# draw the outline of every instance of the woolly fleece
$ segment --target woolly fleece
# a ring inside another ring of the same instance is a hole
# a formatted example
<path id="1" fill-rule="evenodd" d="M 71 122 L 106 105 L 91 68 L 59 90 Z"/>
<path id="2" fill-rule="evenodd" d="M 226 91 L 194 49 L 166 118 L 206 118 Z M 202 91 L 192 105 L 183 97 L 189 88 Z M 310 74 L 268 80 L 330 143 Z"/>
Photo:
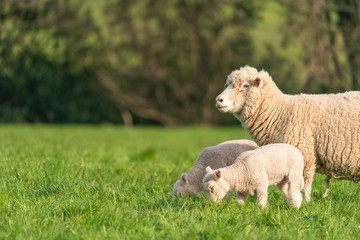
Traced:
<path id="1" fill-rule="evenodd" d="M 237 192 L 237 200 L 242 204 L 248 194 L 257 195 L 260 207 L 265 207 L 267 203 L 268 187 L 275 184 L 281 191 L 289 204 L 294 206 L 300 209 L 302 198 L 301 191 L 304 185 L 303 172 L 303 168 L 304 164 L 303 157 L 299 150 L 288 144 L 270 144 L 251 151 L 245 152 L 239 156 L 231 166 L 213 170 L 209 167 L 205 168 L 207 172 L 203 180 L 203 187 L 209 198 L 214 201 L 219 201 L 227 194 L 229 190 L 233 190 Z"/>
<path id="2" fill-rule="evenodd" d="M 220 111 L 232 113 L 241 123 L 255 141 L 260 145 L 265 145 L 271 143 L 288 143 L 298 148 L 303 154 L 305 163 L 304 172 L 306 199 L 310 200 L 311 187 L 315 171 L 332 178 L 352 180 L 358 183 L 360 182 L 360 92 L 356 91 L 334 94 L 323 94 L 313 95 L 309 94 L 291 95 L 283 94 L 266 71 L 258 71 L 254 68 L 246 66 L 232 72 L 226 79 L 226 88 L 216 99 L 216 105 Z"/>

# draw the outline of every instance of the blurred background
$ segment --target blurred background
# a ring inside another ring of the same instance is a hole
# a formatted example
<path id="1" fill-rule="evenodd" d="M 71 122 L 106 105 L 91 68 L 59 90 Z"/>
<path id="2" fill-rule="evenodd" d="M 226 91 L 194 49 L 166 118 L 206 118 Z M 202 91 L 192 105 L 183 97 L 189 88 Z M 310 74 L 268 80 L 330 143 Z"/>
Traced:
<path id="1" fill-rule="evenodd" d="M 226 77 L 231 71 L 245 65 L 267 70 L 284 93 L 326 93 L 360 89 L 360 0 L 309 0 L 297 1 L 289 0 L 253 1 L 210 0 L 6 0 L 0 0 L 0 122 L 6 123 L 11 122 L 79 123 L 98 124 L 108 123 L 123 124 L 128 127 L 139 124 L 171 126 L 184 125 L 221 125 L 239 123 L 231 114 L 222 114 L 216 110 L 214 98 L 222 91 Z"/>

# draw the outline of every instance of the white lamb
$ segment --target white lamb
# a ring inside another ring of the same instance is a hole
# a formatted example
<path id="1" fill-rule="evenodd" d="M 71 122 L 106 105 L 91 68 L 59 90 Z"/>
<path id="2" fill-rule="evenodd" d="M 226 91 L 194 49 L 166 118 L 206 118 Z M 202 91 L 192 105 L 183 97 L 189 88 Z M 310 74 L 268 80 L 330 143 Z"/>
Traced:
<path id="1" fill-rule="evenodd" d="M 244 203 L 245 199 L 248 194 L 253 195 L 257 195 L 259 205 L 264 208 L 267 204 L 268 186 L 276 184 L 286 199 L 289 204 L 300 209 L 302 198 L 301 191 L 304 185 L 303 172 L 303 165 L 304 167 L 303 157 L 299 150 L 288 144 L 270 144 L 251 151 L 245 152 L 238 157 L 232 165 L 212 171 L 210 167 L 205 168 L 207 172 L 203 180 L 203 188 L 210 199 L 214 201 L 219 201 L 231 190 L 237 191 L 237 202 Z"/>
<path id="2" fill-rule="evenodd" d="M 304 162 L 305 200 L 310 200 L 311 188 L 315 171 L 324 174 L 329 178 L 346 179 L 360 183 L 360 92 L 349 92 L 337 94 L 326 94 L 312 95 L 308 94 L 292 95 L 283 94 L 277 87 L 268 73 L 263 70 L 259 72 L 254 68 L 246 66 L 232 72 L 226 79 L 226 88 L 216 99 L 216 106 L 220 111 L 232 113 L 242 124 L 252 137 L 260 145 L 265 145 L 271 143 L 288 143 L 298 148 L 304 156 Z"/>
<path id="3" fill-rule="evenodd" d="M 202 180 L 206 172 L 205 169 L 208 166 L 215 168 L 225 167 L 231 165 L 238 156 L 240 154 L 245 151 L 256 149 L 258 146 L 255 142 L 248 140 L 233 140 L 231 141 L 224 142 L 218 145 L 205 148 L 200 154 L 194 167 L 187 173 L 183 173 L 180 178 L 173 186 L 173 194 L 176 196 L 185 197 L 190 194 L 191 195 L 197 195 L 202 189 Z"/>

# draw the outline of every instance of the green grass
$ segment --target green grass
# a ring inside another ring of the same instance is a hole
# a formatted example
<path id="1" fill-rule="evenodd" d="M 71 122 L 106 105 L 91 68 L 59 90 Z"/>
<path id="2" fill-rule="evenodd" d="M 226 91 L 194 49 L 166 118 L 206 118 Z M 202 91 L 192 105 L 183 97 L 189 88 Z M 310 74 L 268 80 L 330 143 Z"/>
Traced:
<path id="1" fill-rule="evenodd" d="M 259 208 L 254 197 L 249 197 L 243 206 L 237 205 L 234 193 L 231 199 L 217 204 L 209 201 L 202 195 L 179 200 L 172 195 L 172 186 L 182 172 L 186 172 L 193 166 L 199 153 L 204 147 L 232 139 L 249 138 L 240 126 L 223 128 L 192 127 L 171 129 L 161 128 L 146 128 L 124 129 L 119 127 L 105 126 L 100 127 L 84 126 L 6 125 L 0 127 L 0 179 L 0 239 L 7 239 L 235 239 L 357 239 L 360 235 L 360 207 L 359 203 L 360 189 L 358 185 L 347 181 L 333 181 L 328 198 L 322 200 L 321 195 L 325 188 L 323 182 L 324 176 L 316 175 L 311 202 L 303 205 L 298 211 L 288 206 L 278 190 L 274 186 L 270 188 L 268 207 L 263 210 Z"/>

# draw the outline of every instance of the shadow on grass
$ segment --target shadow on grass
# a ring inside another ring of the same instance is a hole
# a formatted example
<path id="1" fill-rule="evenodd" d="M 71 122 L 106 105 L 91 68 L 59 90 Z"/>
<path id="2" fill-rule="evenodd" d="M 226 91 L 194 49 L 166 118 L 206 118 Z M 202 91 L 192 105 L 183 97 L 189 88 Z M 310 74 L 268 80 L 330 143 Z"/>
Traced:
<path id="1" fill-rule="evenodd" d="M 154 147 L 150 147 L 129 156 L 130 160 L 133 161 L 137 162 L 142 161 L 154 160 L 156 158 L 157 152 L 155 148 Z"/>

